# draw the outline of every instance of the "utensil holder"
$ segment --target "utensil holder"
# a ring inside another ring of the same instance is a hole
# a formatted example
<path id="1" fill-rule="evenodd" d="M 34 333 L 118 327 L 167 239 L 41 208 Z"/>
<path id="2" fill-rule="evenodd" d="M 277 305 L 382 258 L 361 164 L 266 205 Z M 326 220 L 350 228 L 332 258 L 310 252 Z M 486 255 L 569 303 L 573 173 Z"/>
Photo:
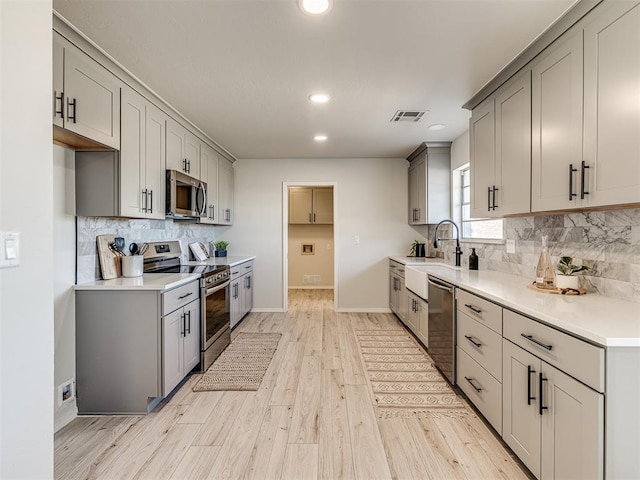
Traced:
<path id="1" fill-rule="evenodd" d="M 143 275 L 143 261 L 144 257 L 141 255 L 122 256 L 122 273 L 124 277 L 138 277 Z"/>

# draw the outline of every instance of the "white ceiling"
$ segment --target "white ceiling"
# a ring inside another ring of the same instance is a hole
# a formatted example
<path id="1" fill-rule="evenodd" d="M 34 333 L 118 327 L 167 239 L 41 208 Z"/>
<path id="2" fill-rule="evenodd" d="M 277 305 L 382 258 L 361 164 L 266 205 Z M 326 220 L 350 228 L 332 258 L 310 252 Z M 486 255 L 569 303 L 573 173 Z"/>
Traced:
<path id="1" fill-rule="evenodd" d="M 576 0 L 337 0 L 328 17 L 313 17 L 301 13 L 295 0 L 53 0 L 55 9 L 237 158 L 344 158 L 405 157 L 423 141 L 452 140 L 467 130 L 469 113 L 460 106 L 570 7 Z M 426 109 L 430 111 L 419 123 L 389 123 L 397 109 Z M 311 92 L 326 92 L 333 98 L 327 105 L 312 105 L 307 98 Z M 323 132 L 330 137 L 325 144 L 313 143 L 312 136 Z M 448 128 L 438 132 L 428 131 L 427 125 L 445 123 Z"/>

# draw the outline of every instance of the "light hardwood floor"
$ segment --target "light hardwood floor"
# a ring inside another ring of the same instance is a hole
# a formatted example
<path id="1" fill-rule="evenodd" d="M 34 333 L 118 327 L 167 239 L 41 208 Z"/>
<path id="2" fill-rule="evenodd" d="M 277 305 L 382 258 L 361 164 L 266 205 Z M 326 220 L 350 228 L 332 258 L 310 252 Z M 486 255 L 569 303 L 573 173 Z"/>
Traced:
<path id="1" fill-rule="evenodd" d="M 146 416 L 79 417 L 55 435 L 55 478 L 60 479 L 205 479 L 388 479 L 524 479 L 528 477 L 483 422 L 473 414 L 462 418 L 377 418 L 372 394 L 353 330 L 397 328 L 401 323 L 391 314 L 334 313 L 332 291 L 320 290 L 295 290 L 290 293 L 289 313 L 252 313 L 232 332 L 280 332 L 283 336 L 259 390 L 254 392 L 192 392 L 192 386 L 197 377 L 192 377 L 158 409 Z"/>

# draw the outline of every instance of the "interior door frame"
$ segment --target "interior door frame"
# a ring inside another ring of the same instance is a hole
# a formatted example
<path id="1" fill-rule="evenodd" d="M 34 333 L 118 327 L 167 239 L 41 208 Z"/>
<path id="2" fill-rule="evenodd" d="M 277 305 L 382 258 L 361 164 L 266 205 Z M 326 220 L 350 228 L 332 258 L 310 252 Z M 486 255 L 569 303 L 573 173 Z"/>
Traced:
<path id="1" fill-rule="evenodd" d="M 337 182 L 283 182 L 282 199 L 283 211 L 282 222 L 282 235 L 283 241 L 282 245 L 283 273 L 282 277 L 283 279 L 283 296 L 282 303 L 284 312 L 288 312 L 288 234 L 289 224 L 288 219 L 289 215 L 288 200 L 288 193 L 289 187 L 332 187 L 333 191 L 333 247 L 334 285 L 333 289 L 334 293 L 334 311 L 337 311 L 338 299 L 338 271 L 337 267 L 338 253 L 338 245 L 336 241 L 338 230 L 337 201 L 337 191 L 338 187 Z"/>

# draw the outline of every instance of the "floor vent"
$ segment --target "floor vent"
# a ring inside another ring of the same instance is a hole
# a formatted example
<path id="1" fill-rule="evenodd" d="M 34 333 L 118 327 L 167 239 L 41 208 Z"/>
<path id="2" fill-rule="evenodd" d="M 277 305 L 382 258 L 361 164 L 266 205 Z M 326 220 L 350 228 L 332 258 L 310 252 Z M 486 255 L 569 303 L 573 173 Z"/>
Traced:
<path id="1" fill-rule="evenodd" d="M 424 115 L 429 111 L 425 110 L 398 110 L 394 115 L 390 121 L 391 123 L 402 122 L 417 122 L 421 120 Z"/>

